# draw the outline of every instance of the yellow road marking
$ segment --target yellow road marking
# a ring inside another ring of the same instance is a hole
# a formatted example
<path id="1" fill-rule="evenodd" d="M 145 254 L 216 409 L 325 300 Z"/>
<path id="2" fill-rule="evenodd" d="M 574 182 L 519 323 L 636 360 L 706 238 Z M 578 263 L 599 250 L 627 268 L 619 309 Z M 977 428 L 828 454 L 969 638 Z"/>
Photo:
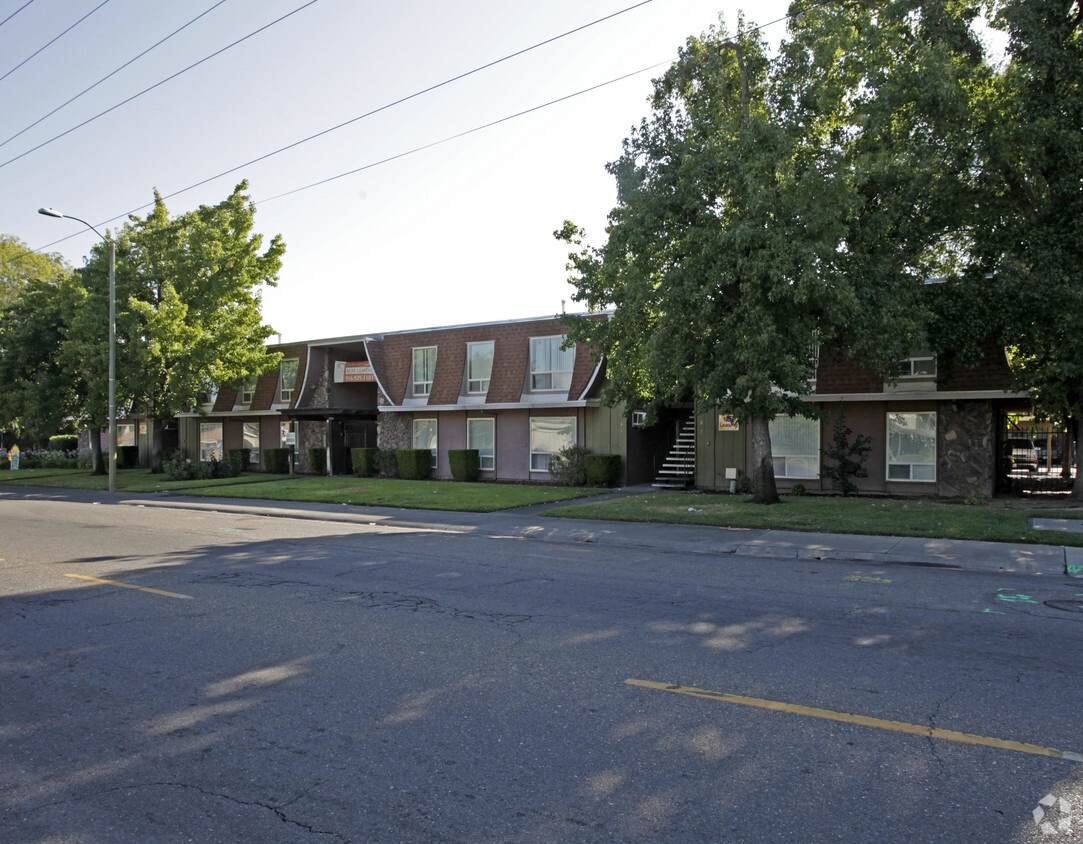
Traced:
<path id="1" fill-rule="evenodd" d="M 91 582 L 142 591 L 167 597 L 182 599 L 192 599 L 191 596 L 159 590 L 147 587 L 143 587 L 130 584 L 75 574 L 65 574 L 64 576 Z"/>
<path id="2" fill-rule="evenodd" d="M 1083 762 L 1083 754 L 1026 743 L 987 737 L 973 734 L 810 707 L 782 702 L 711 691 L 691 687 L 632 679 L 623 681 L 628 685 L 704 698 L 789 713 L 896 731 L 916 735 L 1058 758 L 1076 762 Z"/>

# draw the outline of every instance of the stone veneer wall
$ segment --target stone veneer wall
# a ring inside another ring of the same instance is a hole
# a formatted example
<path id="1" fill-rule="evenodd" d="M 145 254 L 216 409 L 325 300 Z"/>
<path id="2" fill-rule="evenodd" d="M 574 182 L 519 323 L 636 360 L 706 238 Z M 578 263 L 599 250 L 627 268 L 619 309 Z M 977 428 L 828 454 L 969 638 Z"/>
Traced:
<path id="1" fill-rule="evenodd" d="M 953 409 L 951 403 L 943 402 L 939 409 L 938 495 L 949 498 L 965 498 L 976 495 L 991 497 L 995 489 L 994 412 L 991 402 L 959 402 Z"/>
<path id="2" fill-rule="evenodd" d="M 413 447 L 412 414 L 404 413 L 386 413 L 379 416 L 377 439 L 377 447 L 385 450 L 396 449 L 407 449 Z"/>
<path id="3" fill-rule="evenodd" d="M 307 473 L 312 472 L 308 455 L 308 448 L 326 448 L 327 423 L 323 420 L 303 420 L 298 422 L 297 448 L 296 452 L 297 468 L 299 472 Z M 330 400 L 330 378 L 328 362 L 328 351 L 324 348 L 319 377 L 312 391 L 307 407 L 316 408 L 328 408 Z"/>

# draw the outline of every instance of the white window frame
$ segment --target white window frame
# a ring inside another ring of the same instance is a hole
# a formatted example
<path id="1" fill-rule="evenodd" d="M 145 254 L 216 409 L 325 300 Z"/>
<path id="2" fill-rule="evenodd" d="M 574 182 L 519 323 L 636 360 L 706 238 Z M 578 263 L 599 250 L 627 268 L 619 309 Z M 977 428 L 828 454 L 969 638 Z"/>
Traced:
<path id="1" fill-rule="evenodd" d="M 239 392 L 240 398 L 240 404 L 246 408 L 250 406 L 253 402 L 257 386 L 258 376 L 252 375 L 243 383 Z"/>
<path id="2" fill-rule="evenodd" d="M 260 423 L 257 419 L 256 421 L 242 421 L 242 443 L 244 448 L 250 449 L 249 462 L 253 464 L 260 464 L 260 439 L 261 429 Z"/>
<path id="3" fill-rule="evenodd" d="M 901 482 L 936 483 L 937 441 L 937 413 L 933 411 L 908 411 L 906 412 L 889 412 L 886 416 L 886 481 Z M 915 417 L 909 428 L 916 432 L 923 429 L 927 430 L 930 420 L 932 431 L 932 460 L 901 459 L 906 457 L 919 455 L 907 455 L 904 451 L 905 446 L 903 437 L 908 435 L 902 425 L 892 424 L 907 417 Z M 925 425 L 920 428 L 918 417 L 926 417 Z"/>
<path id="4" fill-rule="evenodd" d="M 431 394 L 437 359 L 437 346 L 426 346 L 422 347 L 414 347 L 412 351 L 411 366 L 411 376 L 412 388 L 411 392 L 413 396 L 427 396 Z M 418 373 L 419 353 L 427 356 L 428 351 L 432 353 L 431 372 Z M 427 379 L 419 378 L 419 374 L 431 376 Z"/>
<path id="5" fill-rule="evenodd" d="M 574 345 L 566 349 L 561 349 L 566 337 L 562 335 L 530 338 L 530 391 L 535 392 L 566 392 L 570 389 L 575 360 L 576 349 Z M 552 364 L 566 364 L 566 368 L 554 368 Z"/>
<path id="6" fill-rule="evenodd" d="M 921 350 L 913 352 L 908 358 L 901 361 L 901 370 L 900 379 L 934 379 L 937 374 L 937 360 L 935 354 L 928 351 Z"/>
<path id="7" fill-rule="evenodd" d="M 224 423 L 220 421 L 212 421 L 210 422 L 200 422 L 199 446 L 200 450 L 199 458 L 201 462 L 209 462 L 212 458 L 220 461 L 223 456 Z M 211 446 L 207 444 L 216 442 L 218 446 Z M 213 434 L 217 430 L 217 437 L 208 436 Z"/>
<path id="8" fill-rule="evenodd" d="M 530 419 L 529 433 L 530 455 L 530 472 L 549 473 L 549 460 L 564 447 L 577 444 L 577 427 L 578 419 L 574 416 L 537 416 Z M 566 441 L 553 448 L 554 442 L 544 442 L 545 435 L 556 436 L 556 423 L 562 423 L 566 427 L 570 421 L 571 431 L 570 437 L 565 437 Z M 541 446 L 550 446 L 550 448 L 541 448 Z"/>
<path id="9" fill-rule="evenodd" d="M 423 448 L 429 448 L 431 452 L 431 468 L 437 469 L 437 457 L 439 437 L 439 432 L 438 419 L 429 417 L 428 418 L 414 419 L 412 427 L 412 445 L 414 449 Z M 431 441 L 431 445 L 423 444 L 419 445 L 419 433 L 422 428 L 427 428 L 431 423 L 431 434 L 425 436 L 425 441 Z"/>
<path id="10" fill-rule="evenodd" d="M 279 403 L 289 405 L 292 401 L 297 378 L 299 371 L 299 358 L 287 358 L 280 361 L 279 374 Z M 292 364 L 292 377 L 288 377 L 286 369 Z"/>
<path id="11" fill-rule="evenodd" d="M 819 420 L 800 416 L 781 416 L 771 420 L 769 426 L 771 437 L 771 447 L 776 477 L 797 480 L 814 480 L 820 478 L 820 464 L 821 430 Z M 781 447 L 784 443 L 781 428 L 788 425 L 807 425 L 815 429 L 815 449 L 809 453 L 790 452 Z M 815 467 L 811 471 L 807 468 L 811 463 Z"/>
<path id="12" fill-rule="evenodd" d="M 472 418 L 467 420 L 467 449 L 477 449 L 479 453 L 479 466 L 482 471 L 495 471 L 495 418 Z M 488 433 L 486 439 L 492 444 L 490 448 L 483 450 L 477 446 L 474 431 L 482 427 L 488 427 Z"/>
<path id="13" fill-rule="evenodd" d="M 494 341 L 488 341 L 467 343 L 467 394 L 486 394 L 490 386 L 494 356 Z M 484 346 L 488 348 L 488 371 L 484 373 L 474 371 L 474 359 L 475 350 L 481 351 Z"/>

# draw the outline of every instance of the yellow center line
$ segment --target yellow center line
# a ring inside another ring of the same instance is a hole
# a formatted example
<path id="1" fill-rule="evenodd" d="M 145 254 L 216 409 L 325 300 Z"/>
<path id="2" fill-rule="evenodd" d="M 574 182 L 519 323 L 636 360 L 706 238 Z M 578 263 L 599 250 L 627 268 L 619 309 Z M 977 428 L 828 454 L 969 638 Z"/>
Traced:
<path id="1" fill-rule="evenodd" d="M 1083 754 L 1026 743 L 988 737 L 961 732 L 810 707 L 782 702 L 711 691 L 691 687 L 633 679 L 626 679 L 624 684 L 650 689 L 669 692 L 771 710 L 884 729 L 927 737 L 1010 750 L 1078 762 L 1083 762 Z"/>
<path id="2" fill-rule="evenodd" d="M 192 599 L 191 596 L 175 593 L 109 580 L 75 574 L 65 574 L 64 576 L 76 579 L 102 584 L 141 591 L 172 598 L 183 599 Z"/>

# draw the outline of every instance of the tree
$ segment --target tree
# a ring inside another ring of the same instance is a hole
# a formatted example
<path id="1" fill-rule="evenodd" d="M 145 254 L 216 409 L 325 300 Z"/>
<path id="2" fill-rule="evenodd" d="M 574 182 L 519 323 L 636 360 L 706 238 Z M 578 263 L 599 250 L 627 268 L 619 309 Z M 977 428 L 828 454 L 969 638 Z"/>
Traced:
<path id="1" fill-rule="evenodd" d="M 200 405 L 200 394 L 213 384 L 238 384 L 279 364 L 277 357 L 265 354 L 265 343 L 274 330 L 261 321 L 261 286 L 275 284 L 285 246 L 277 235 L 261 253 L 262 236 L 252 233 L 255 208 L 246 195 L 247 183 L 243 181 L 223 202 L 171 217 L 157 191 L 153 209 L 145 218 L 133 217 L 117 237 L 116 282 L 117 314 L 117 404 L 148 415 L 152 426 L 152 468 L 161 468 L 161 423 Z M 73 360 L 93 361 L 89 403 L 104 408 L 105 368 L 99 365 L 104 356 L 108 283 L 108 249 L 99 244 L 86 266 L 76 271 L 88 297 L 75 322 L 68 351 Z"/>
<path id="2" fill-rule="evenodd" d="M 965 157 L 944 155 L 916 103 L 936 97 L 954 106 L 969 72 L 976 44 L 964 11 L 955 4 L 900 2 L 811 9 L 791 20 L 790 39 L 774 59 L 742 21 L 732 39 L 720 28 L 687 42 L 675 64 L 655 83 L 651 115 L 626 138 L 622 157 L 607 167 L 617 181 L 617 205 L 611 212 L 604 246 L 582 248 L 584 232 L 569 222 L 556 235 L 580 249 L 570 256 L 575 298 L 593 312 L 615 307 L 608 321 L 569 316 L 569 337 L 597 348 L 607 359 L 607 402 L 638 410 L 693 399 L 702 407 L 716 407 L 752 427 L 754 501 L 777 503 L 768 421 L 779 414 L 815 414 L 807 402 L 819 344 L 831 344 L 884 373 L 908 354 L 923 325 L 922 282 L 945 253 L 936 249 L 952 208 L 936 206 L 938 180 Z"/>
<path id="3" fill-rule="evenodd" d="M 59 253 L 39 253 L 32 250 L 23 242 L 12 235 L 0 234 L 0 308 L 9 305 L 16 301 L 22 288 L 31 280 L 50 281 L 55 282 L 71 274 L 71 268 Z"/>
<path id="4" fill-rule="evenodd" d="M 1013 366 L 1020 386 L 1031 390 L 1039 412 L 1077 429 L 1083 416 L 1083 207 L 1083 19 L 1083 6 L 1076 0 L 1007 0 L 993 3 L 994 24 L 1009 34 L 1008 62 L 978 106 L 982 118 L 980 160 L 982 226 L 976 232 L 966 300 L 988 299 L 1001 304 L 1000 317 L 1013 350 Z M 1083 479 L 1077 473 L 1072 496 L 1083 500 Z"/>
<path id="5" fill-rule="evenodd" d="M 67 337 L 67 327 L 80 299 L 79 291 L 66 277 L 55 281 L 33 278 L 21 284 L 17 298 L 0 313 L 0 428 L 14 430 L 21 438 L 42 439 L 68 429 L 81 418 L 85 385 L 80 376 L 63 362 L 62 350 Z"/>

